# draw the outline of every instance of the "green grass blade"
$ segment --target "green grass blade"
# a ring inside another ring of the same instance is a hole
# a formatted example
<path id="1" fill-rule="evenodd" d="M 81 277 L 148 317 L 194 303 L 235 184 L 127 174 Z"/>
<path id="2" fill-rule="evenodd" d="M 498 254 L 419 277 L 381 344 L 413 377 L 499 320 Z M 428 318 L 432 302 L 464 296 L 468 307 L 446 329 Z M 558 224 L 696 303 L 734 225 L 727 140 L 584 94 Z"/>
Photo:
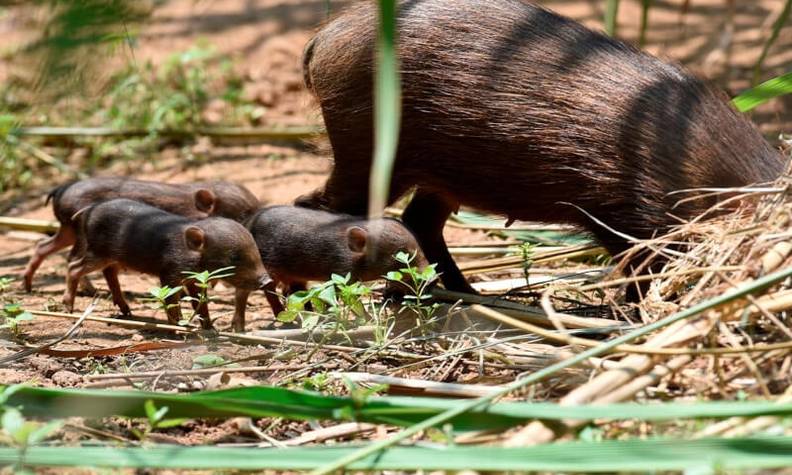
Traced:
<path id="1" fill-rule="evenodd" d="M 617 33 L 618 23 L 618 13 L 620 2 L 620 0 L 606 0 L 606 5 L 604 21 L 605 26 L 605 30 L 610 36 L 615 37 Z"/>
<path id="2" fill-rule="evenodd" d="M 520 448 L 485 447 L 396 447 L 354 462 L 348 470 L 439 470 L 575 472 L 643 472 L 697 470 L 711 471 L 780 468 L 792 465 L 792 437 L 762 437 L 756 438 L 682 440 L 662 439 L 558 443 Z M 307 470 L 353 452 L 355 447 L 341 446 L 277 449 L 252 449 L 205 447 L 155 446 L 144 448 L 84 447 L 30 447 L 23 457 L 26 466 L 128 468 L 259 470 Z M 20 463 L 19 450 L 0 447 L 0 465 Z"/>
<path id="3" fill-rule="evenodd" d="M 679 321 L 693 317 L 707 310 L 755 293 L 792 275 L 792 268 L 781 270 L 735 289 L 725 294 L 701 303 L 625 334 L 602 344 L 582 352 L 575 356 L 542 369 L 526 377 L 512 383 L 495 393 L 464 403 L 460 403 L 452 409 L 427 419 L 404 430 L 389 438 L 371 444 L 358 451 L 312 471 L 312 475 L 323 475 L 345 467 L 362 458 L 372 455 L 422 431 L 442 424 L 460 415 L 483 406 L 513 391 L 524 388 L 548 377 L 564 369 L 581 363 L 587 359 L 604 353 L 621 344 L 626 343 Z"/>
<path id="4" fill-rule="evenodd" d="M 414 397 L 371 397 L 364 401 L 273 387 L 258 386 L 188 394 L 155 393 L 151 392 L 37 388 L 21 387 L 10 395 L 6 404 L 22 408 L 23 414 L 29 417 L 107 417 L 111 416 L 146 417 L 145 405 L 149 401 L 157 408 L 168 407 L 168 418 L 279 417 L 297 419 L 352 420 L 408 426 L 458 406 L 460 401 L 454 400 Z M 502 402 L 465 413 L 451 420 L 454 430 L 504 429 L 536 419 L 552 420 L 575 419 L 587 420 L 596 419 L 618 420 L 635 419 L 656 421 L 689 418 L 711 418 L 771 416 L 792 416 L 792 403 L 782 404 L 766 401 L 746 401 L 742 402 L 710 402 L 641 404 L 631 403 L 599 405 L 562 406 L 552 403 Z"/>
<path id="5" fill-rule="evenodd" d="M 639 35 L 639 45 L 642 49 L 646 43 L 646 36 L 648 28 L 648 23 L 649 11 L 652 5 L 653 0 L 642 0 L 642 7 L 640 28 Z"/>
<path id="6" fill-rule="evenodd" d="M 764 103 L 776 97 L 783 95 L 792 93 L 792 72 L 784 75 L 774 78 L 763 83 L 738 95 L 733 99 L 733 103 L 738 110 L 742 112 L 747 112 Z"/>
<path id="7" fill-rule="evenodd" d="M 401 97 L 397 55 L 396 50 L 396 9 L 395 0 L 379 0 L 379 32 L 377 46 L 377 65 L 375 73 L 374 112 L 375 131 L 374 150 L 369 186 L 369 216 L 381 216 L 387 202 L 392 172 L 398 144 L 401 108 Z"/>
<path id="8" fill-rule="evenodd" d="M 791 12 L 792 14 L 792 0 L 787 0 L 781 13 L 773 25 L 770 37 L 767 40 L 764 45 L 761 53 L 754 67 L 753 83 L 754 85 L 758 83 L 761 76 L 763 66 L 770 49 L 776 41 L 779 35 L 781 30 L 789 18 Z"/>

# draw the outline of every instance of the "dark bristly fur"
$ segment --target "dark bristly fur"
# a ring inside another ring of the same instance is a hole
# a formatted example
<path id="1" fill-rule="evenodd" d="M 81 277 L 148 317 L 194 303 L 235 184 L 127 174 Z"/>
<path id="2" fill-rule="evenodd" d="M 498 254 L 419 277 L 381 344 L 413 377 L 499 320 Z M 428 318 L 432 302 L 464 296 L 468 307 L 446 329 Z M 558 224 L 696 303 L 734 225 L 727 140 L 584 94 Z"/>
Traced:
<path id="1" fill-rule="evenodd" d="M 256 244 L 247 229 L 238 222 L 226 218 L 214 217 L 195 220 L 173 214 L 137 201 L 125 199 L 115 199 L 86 208 L 75 215 L 76 243 L 70 256 L 64 304 L 72 311 L 78 280 L 87 274 L 102 269 L 115 302 L 125 315 L 130 312 L 119 285 L 117 275 L 120 270 L 128 269 L 160 277 L 161 284 L 175 288 L 180 287 L 187 271 L 194 272 L 211 271 L 230 266 L 234 267 L 232 276 L 224 279 L 235 287 L 250 290 L 260 289 L 271 282 L 261 262 Z M 211 326 L 206 305 L 196 306 L 205 329 Z M 178 305 L 168 311 L 168 321 L 175 324 L 181 319 Z M 186 286 L 192 297 L 197 297 L 198 290 L 188 282 Z M 178 303 L 179 295 L 169 298 L 171 304 Z"/>
<path id="2" fill-rule="evenodd" d="M 250 191 L 239 185 L 221 181 L 180 184 L 171 184 L 140 180 L 124 177 L 102 177 L 69 182 L 55 188 L 47 195 L 47 203 L 52 201 L 54 214 L 60 225 L 59 231 L 53 236 L 38 243 L 36 249 L 27 266 L 23 276 L 24 287 L 29 292 L 32 288 L 32 280 L 36 271 L 46 257 L 58 251 L 74 244 L 74 227 L 71 217 L 78 211 L 86 207 L 116 198 L 125 198 L 132 199 L 154 206 L 172 213 L 196 219 L 210 216 L 219 216 L 242 222 L 260 206 L 260 202 Z"/>
<path id="3" fill-rule="evenodd" d="M 520 0 L 405 0 L 398 3 L 398 44 L 403 93 L 402 125 L 390 202 L 415 185 L 418 191 L 403 217 L 431 262 L 438 262 L 446 286 L 456 290 L 471 290 L 451 258 L 442 237 L 442 225 L 450 213 L 462 205 L 520 220 L 573 223 L 590 230 L 614 255 L 626 249 L 625 241 L 592 221 L 573 204 L 617 231 L 645 239 L 679 221 L 672 217 L 690 218 L 712 203 L 700 200 L 671 209 L 679 197 L 667 194 L 678 189 L 739 186 L 772 180 L 782 172 L 783 160 L 747 119 L 733 110 L 726 97 L 680 67 L 666 62 L 536 5 Z M 352 214 L 365 213 L 372 148 L 372 65 L 377 19 L 375 2 L 366 1 L 351 7 L 317 33 L 307 46 L 304 60 L 306 83 L 319 101 L 335 156 L 335 167 L 324 189 L 297 201 L 301 206 L 322 207 Z"/>
<path id="4" fill-rule="evenodd" d="M 353 281 L 368 281 L 381 278 L 388 272 L 405 267 L 393 258 L 399 251 L 415 255 L 414 266 L 424 267 L 427 263 L 413 235 L 398 221 L 393 219 L 367 220 L 351 216 L 290 206 L 274 206 L 259 210 L 246 223 L 258 247 L 262 261 L 275 286 L 280 285 L 286 294 L 305 288 L 307 281 L 326 281 L 334 274 L 342 275 L 350 274 Z M 266 296 L 276 316 L 283 309 L 281 302 L 269 291 Z M 243 310 L 250 291 L 237 289 L 237 310 Z M 244 331 L 244 312 L 235 315 L 234 326 L 235 331 Z"/>

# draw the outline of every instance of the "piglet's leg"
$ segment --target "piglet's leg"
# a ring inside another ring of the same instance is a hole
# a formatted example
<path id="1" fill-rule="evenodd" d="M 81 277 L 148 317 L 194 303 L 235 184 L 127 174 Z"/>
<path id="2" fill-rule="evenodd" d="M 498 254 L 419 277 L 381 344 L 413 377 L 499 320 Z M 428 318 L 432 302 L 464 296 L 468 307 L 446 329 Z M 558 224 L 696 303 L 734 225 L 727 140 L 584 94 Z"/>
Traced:
<path id="1" fill-rule="evenodd" d="M 108 261 L 96 257 L 90 254 L 84 254 L 71 258 L 68 267 L 66 287 L 67 287 L 63 297 L 63 302 L 68 312 L 72 312 L 74 307 L 74 301 L 78 284 L 81 278 L 87 274 L 102 269 L 110 264 Z"/>
<path id="2" fill-rule="evenodd" d="M 192 298 L 191 302 L 196 313 L 198 314 L 201 321 L 201 325 L 203 329 L 213 329 L 209 315 L 207 302 L 199 302 L 200 290 L 193 282 L 187 281 L 185 287 L 188 293 Z"/>
<path id="3" fill-rule="evenodd" d="M 56 234 L 43 240 L 38 243 L 34 252 L 29 261 L 23 274 L 23 286 L 25 291 L 31 292 L 32 288 L 32 281 L 35 273 L 45 259 L 50 255 L 62 249 L 74 244 L 76 240 L 74 230 L 70 225 L 62 225 Z"/>
<path id="4" fill-rule="evenodd" d="M 237 287 L 235 294 L 235 310 L 232 322 L 232 330 L 235 332 L 244 332 L 245 328 L 245 318 L 247 303 L 251 291 Z"/>
<path id="5" fill-rule="evenodd" d="M 111 265 L 102 270 L 111 293 L 114 304 L 118 306 L 123 315 L 131 315 L 131 311 L 125 299 L 119 283 L 118 276 L 119 269 L 117 265 Z"/>

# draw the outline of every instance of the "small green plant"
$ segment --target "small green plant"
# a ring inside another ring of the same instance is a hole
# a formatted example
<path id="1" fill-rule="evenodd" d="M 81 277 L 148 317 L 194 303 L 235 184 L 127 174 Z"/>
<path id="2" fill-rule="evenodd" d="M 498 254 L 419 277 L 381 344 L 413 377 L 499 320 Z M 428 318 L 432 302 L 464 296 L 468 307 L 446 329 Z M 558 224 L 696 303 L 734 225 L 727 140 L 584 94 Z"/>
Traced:
<path id="1" fill-rule="evenodd" d="M 203 305 L 208 305 L 212 299 L 209 295 L 209 288 L 212 282 L 233 276 L 233 266 L 229 266 L 212 271 L 193 272 L 189 271 L 182 272 L 186 276 L 184 281 L 188 281 L 190 285 L 194 285 L 198 290 L 198 296 L 185 296 L 182 300 L 191 302 L 198 308 Z M 199 315 L 195 311 L 192 316 L 188 319 L 183 320 L 178 323 L 181 325 L 188 325 L 192 319 Z"/>
<path id="2" fill-rule="evenodd" d="M 324 391 L 329 385 L 331 381 L 331 379 L 328 374 L 323 372 L 324 373 L 318 373 L 308 377 L 303 378 L 301 382 L 302 388 L 306 390 L 320 392 Z"/>
<path id="3" fill-rule="evenodd" d="M 164 406 L 158 409 L 152 400 L 146 400 L 144 404 L 144 408 L 147 418 L 147 424 L 143 431 L 132 427 L 131 432 L 141 441 L 145 441 L 151 432 L 158 429 L 164 429 L 180 425 L 186 420 L 182 418 L 168 419 L 164 418 L 169 410 L 168 406 Z"/>
<path id="4" fill-rule="evenodd" d="M 360 282 L 352 282 L 350 273 L 344 276 L 333 274 L 330 280 L 320 285 L 307 290 L 295 292 L 288 297 L 286 309 L 277 316 L 278 321 L 289 323 L 300 317 L 302 329 L 312 329 L 321 323 L 321 317 L 328 316 L 338 329 L 346 329 L 350 323 L 360 324 L 366 321 L 369 314 L 366 309 L 367 298 L 372 294 L 371 288 Z"/>
<path id="5" fill-rule="evenodd" d="M 530 268 L 532 267 L 533 263 L 533 257 L 535 250 L 536 244 L 525 242 L 520 245 L 520 252 L 522 259 L 522 267 L 523 273 L 526 283 L 530 282 L 529 277 Z"/>
<path id="6" fill-rule="evenodd" d="M 10 286 L 14 279 L 9 277 L 0 277 L 0 293 L 4 293 Z"/>
<path id="7" fill-rule="evenodd" d="M 9 303 L 4 306 L 1 313 L 4 318 L 3 322 L 0 325 L 0 329 L 9 329 L 15 336 L 19 336 L 21 330 L 20 326 L 21 322 L 33 320 L 34 316 L 29 312 L 23 309 L 19 303 Z"/>
<path id="8" fill-rule="evenodd" d="M 399 252 L 394 256 L 395 260 L 405 266 L 397 271 L 391 271 L 384 277 L 389 281 L 400 284 L 408 290 L 409 294 L 404 296 L 403 306 L 415 312 L 422 321 L 426 322 L 431 319 L 440 304 L 429 304 L 428 302 L 432 297 L 428 291 L 429 287 L 435 280 L 438 276 L 436 269 L 436 264 L 431 264 L 422 269 L 420 269 L 413 265 L 416 255 L 403 252 Z"/>
<path id="9" fill-rule="evenodd" d="M 179 305 L 176 303 L 168 303 L 168 299 L 182 291 L 181 287 L 172 288 L 168 286 L 164 286 L 162 287 L 154 287 L 149 290 L 151 297 L 143 299 L 146 301 L 155 302 L 155 306 L 154 304 L 151 309 L 160 310 L 167 313 L 169 309 Z"/>
<path id="10" fill-rule="evenodd" d="M 193 358 L 193 364 L 192 368 L 197 369 L 213 367 L 222 365 L 226 363 L 226 360 L 221 356 L 213 354 L 205 354 Z"/>
<path id="11" fill-rule="evenodd" d="M 0 418 L 0 427 L 3 431 L 0 435 L 0 445 L 9 445 L 17 447 L 20 451 L 17 464 L 13 469 L 13 473 L 34 473 L 24 469 L 24 457 L 28 448 L 43 441 L 63 425 L 63 420 L 54 420 L 44 424 L 26 420 L 19 409 L 7 405 L 8 398 L 22 387 L 21 384 L 5 387 L 0 395 L 0 410 L 2 414 Z"/>

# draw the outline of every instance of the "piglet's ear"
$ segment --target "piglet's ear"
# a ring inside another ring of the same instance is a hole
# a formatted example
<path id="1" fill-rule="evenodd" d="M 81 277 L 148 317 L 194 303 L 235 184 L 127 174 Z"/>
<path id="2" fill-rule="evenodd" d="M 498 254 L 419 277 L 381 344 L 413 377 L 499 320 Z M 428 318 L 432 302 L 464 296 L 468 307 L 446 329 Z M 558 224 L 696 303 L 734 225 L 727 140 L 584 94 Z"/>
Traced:
<path id="1" fill-rule="evenodd" d="M 205 236 L 203 230 L 195 226 L 189 226 L 185 231 L 185 239 L 187 246 L 190 250 L 196 251 L 200 251 L 203 249 L 205 242 Z"/>
<path id="2" fill-rule="evenodd" d="M 205 213 L 210 214 L 214 211 L 216 200 L 215 194 L 211 191 L 207 189 L 200 189 L 195 192 L 194 198 L 195 200 L 195 205 L 198 210 Z"/>
<path id="3" fill-rule="evenodd" d="M 360 227 L 354 226 L 347 229 L 347 234 L 348 244 L 349 248 L 352 252 L 361 253 L 365 252 L 367 243 L 368 233 L 365 229 Z"/>

